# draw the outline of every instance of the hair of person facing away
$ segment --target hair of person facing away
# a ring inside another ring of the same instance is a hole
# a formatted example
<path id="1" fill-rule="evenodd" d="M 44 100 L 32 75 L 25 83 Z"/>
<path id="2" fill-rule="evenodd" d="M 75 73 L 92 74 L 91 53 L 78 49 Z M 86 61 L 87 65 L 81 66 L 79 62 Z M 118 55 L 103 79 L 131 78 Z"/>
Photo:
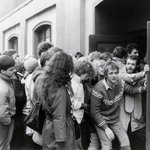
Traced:
<path id="1" fill-rule="evenodd" d="M 4 50 L 6 51 L 2 52 L 2 55 L 7 55 L 11 57 L 15 54 L 17 53 L 17 51 L 13 49 L 8 49 L 10 50 Z"/>
<path id="2" fill-rule="evenodd" d="M 0 71 L 3 70 L 7 70 L 9 68 L 13 67 L 15 64 L 15 62 L 13 58 L 7 55 L 0 55 Z"/>
<path id="3" fill-rule="evenodd" d="M 76 74 L 79 76 L 81 76 L 83 74 L 88 74 L 91 78 L 94 77 L 94 70 L 90 62 L 85 61 L 83 62 L 78 62 L 76 63 L 74 68 L 76 69 L 74 69 Z"/>
<path id="4" fill-rule="evenodd" d="M 54 88 L 58 88 L 64 85 L 66 85 L 70 82 L 71 78 L 70 75 L 73 71 L 74 70 L 74 66 L 73 61 L 71 56 L 63 52 L 58 52 L 54 54 L 51 59 L 49 66 L 49 70 L 46 71 L 46 75 L 44 81 L 44 85 L 43 90 L 44 96 L 47 96 L 48 94 L 48 89 Z"/>
<path id="5" fill-rule="evenodd" d="M 122 58 L 120 59 L 125 58 L 127 57 L 127 53 L 125 49 L 126 48 L 120 47 L 122 46 L 118 46 L 114 48 L 116 49 L 113 50 L 113 56 L 118 58 Z"/>
<path id="6" fill-rule="evenodd" d="M 40 57 L 41 55 L 44 51 L 46 51 L 52 47 L 53 47 L 53 44 L 49 42 L 44 41 L 44 42 L 39 43 L 38 45 L 37 52 Z"/>

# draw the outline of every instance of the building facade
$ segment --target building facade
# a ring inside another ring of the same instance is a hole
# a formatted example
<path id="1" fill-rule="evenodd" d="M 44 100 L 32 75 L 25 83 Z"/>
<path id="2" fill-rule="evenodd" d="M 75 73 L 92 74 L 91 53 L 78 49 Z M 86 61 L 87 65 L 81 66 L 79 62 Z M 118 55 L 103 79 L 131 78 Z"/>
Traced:
<path id="1" fill-rule="evenodd" d="M 140 56 L 145 57 L 146 53 L 148 58 L 150 57 L 150 21 L 148 27 L 148 33 L 147 30 L 147 23 L 150 19 L 150 9 L 149 0 L 144 0 L 140 1 L 134 0 L 6 0 L 1 2 L 0 9 L 0 52 L 9 49 L 16 49 L 21 57 L 23 57 L 28 54 L 29 55 L 33 55 L 37 57 L 37 45 L 42 41 L 47 41 L 51 42 L 55 45 L 65 50 L 66 52 L 75 54 L 78 51 L 86 55 L 91 51 L 97 50 L 102 52 L 107 51 L 112 52 L 113 48 L 118 45 L 124 46 L 130 42 L 135 42 L 139 44 L 141 52 Z M 150 103 L 147 97 L 147 127 L 150 126 L 149 111 L 150 113 Z M 150 150 L 150 144 L 149 140 L 150 136 L 150 129 L 147 128 L 147 150 Z M 148 79 L 148 95 L 150 92 L 150 82 Z M 150 63 L 150 59 L 148 59 L 148 63 Z M 146 96 L 150 98 L 150 95 Z"/>
<path id="2" fill-rule="evenodd" d="M 20 3 L 16 0 L 11 0 L 15 2 L 10 4 L 9 5 L 10 0 L 6 0 L 2 6 L 6 8 L 4 12 L 2 10 L 1 16 L 4 15 L 0 20 L 0 50 L 3 51 L 7 49 L 16 49 L 21 57 L 27 54 L 31 54 L 37 56 L 36 50 L 39 42 L 44 41 L 49 41 L 61 48 L 70 53 L 74 53 L 78 51 L 82 52 L 84 54 L 88 53 L 89 42 L 88 38 L 90 34 L 94 34 L 94 23 L 93 25 L 94 5 L 97 3 L 101 1 L 101 0 L 58 0 L 24 0 Z"/>
<path id="3" fill-rule="evenodd" d="M 78 51 L 86 55 L 91 51 L 97 50 L 100 51 L 109 51 L 111 52 L 116 45 L 121 45 L 125 46 L 129 42 L 137 42 L 141 47 L 143 57 L 146 53 L 146 41 L 147 37 L 146 28 L 147 21 L 150 20 L 150 15 L 149 2 L 146 0 L 141 1 L 131 0 L 122 1 L 118 0 L 43 0 L 5 0 L 1 6 L 3 8 L 0 15 L 0 52 L 1 51 L 12 48 L 17 50 L 20 56 L 24 56 L 27 54 L 31 54 L 37 56 L 36 50 L 39 42 L 44 41 L 48 41 L 70 53 L 74 54 Z M 3 15 L 5 16 L 1 17 Z"/>

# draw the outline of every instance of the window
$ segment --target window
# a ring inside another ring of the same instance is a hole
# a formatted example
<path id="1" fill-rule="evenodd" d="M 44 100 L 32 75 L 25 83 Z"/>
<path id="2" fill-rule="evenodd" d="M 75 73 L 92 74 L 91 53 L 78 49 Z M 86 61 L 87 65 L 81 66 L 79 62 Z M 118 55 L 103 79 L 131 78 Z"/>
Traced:
<path id="1" fill-rule="evenodd" d="M 51 42 L 51 25 L 47 24 L 43 24 L 45 25 L 38 26 L 34 31 L 34 54 L 37 58 L 37 47 L 39 43 L 44 41 Z"/>
<path id="2" fill-rule="evenodd" d="M 38 43 L 42 42 L 43 41 L 49 41 L 50 42 L 51 41 L 50 36 L 50 27 L 48 26 L 44 26 L 44 28 L 43 26 L 41 30 L 40 28 L 37 32 L 38 34 Z"/>
<path id="3" fill-rule="evenodd" d="M 9 49 L 13 49 L 17 51 L 18 53 L 18 37 L 14 36 L 10 38 L 8 42 L 9 42 L 8 47 Z"/>

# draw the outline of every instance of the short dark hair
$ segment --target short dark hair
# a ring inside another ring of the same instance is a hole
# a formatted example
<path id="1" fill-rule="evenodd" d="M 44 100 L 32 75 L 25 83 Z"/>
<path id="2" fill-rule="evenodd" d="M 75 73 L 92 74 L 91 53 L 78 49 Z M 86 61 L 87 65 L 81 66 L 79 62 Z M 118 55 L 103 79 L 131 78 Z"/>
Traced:
<path id="1" fill-rule="evenodd" d="M 75 66 L 75 72 L 78 76 L 82 76 L 81 75 L 86 73 L 87 74 L 92 78 L 93 76 L 94 78 L 94 70 L 90 62 L 85 61 L 83 62 L 77 62 Z"/>
<path id="2" fill-rule="evenodd" d="M 53 44 L 49 42 L 44 42 L 46 41 L 40 43 L 39 42 L 37 51 L 39 56 L 41 56 L 42 52 L 46 51 L 53 46 Z"/>
<path id="3" fill-rule="evenodd" d="M 125 49 L 126 48 L 120 47 L 122 46 L 118 46 L 114 48 L 116 49 L 113 50 L 113 56 L 118 58 L 122 58 L 127 57 L 127 53 Z"/>
<path id="4" fill-rule="evenodd" d="M 13 67 L 15 64 L 15 62 L 13 58 L 7 55 L 0 55 L 0 71 L 3 70 L 7 70 L 9 68 Z"/>
<path id="5" fill-rule="evenodd" d="M 104 71 L 104 76 L 107 77 L 108 71 L 109 68 L 114 69 L 116 69 L 118 72 L 119 74 L 119 68 L 116 63 L 112 62 L 113 61 L 109 61 L 105 64 Z"/>
<path id="6" fill-rule="evenodd" d="M 133 49 L 137 49 L 139 52 L 139 48 L 138 44 L 134 43 L 128 43 L 126 47 L 126 50 L 128 54 L 132 54 L 131 53 Z"/>

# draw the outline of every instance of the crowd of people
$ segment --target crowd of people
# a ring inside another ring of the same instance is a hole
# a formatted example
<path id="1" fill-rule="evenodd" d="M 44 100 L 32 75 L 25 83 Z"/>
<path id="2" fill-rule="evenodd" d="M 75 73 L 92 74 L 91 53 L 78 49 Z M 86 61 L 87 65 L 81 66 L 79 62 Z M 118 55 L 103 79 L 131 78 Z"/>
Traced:
<path id="1" fill-rule="evenodd" d="M 25 58 L 20 58 L 15 50 L 12 49 L 2 52 L 0 56 L 0 141 L 0 150 L 11 150 L 9 149 L 31 150 L 37 149 L 50 150 L 112 150 L 116 144 L 115 149 L 127 150 L 131 150 L 133 144 L 129 137 L 132 135 L 136 135 L 137 139 L 145 144 L 145 107 L 142 105 L 145 104 L 146 98 L 145 98 L 147 86 L 147 74 L 149 71 L 149 65 L 139 57 L 139 49 L 137 44 L 133 43 L 129 43 L 126 47 L 118 46 L 114 48 L 113 53 L 94 51 L 85 56 L 78 51 L 75 55 L 66 53 L 63 49 L 59 48 L 48 42 L 41 42 L 38 46 L 37 52 L 39 57 L 38 59 L 31 55 L 26 55 Z M 30 113 L 37 101 L 41 103 L 45 115 L 44 124 L 42 130 L 42 134 L 34 130 L 25 124 L 25 119 Z"/>

